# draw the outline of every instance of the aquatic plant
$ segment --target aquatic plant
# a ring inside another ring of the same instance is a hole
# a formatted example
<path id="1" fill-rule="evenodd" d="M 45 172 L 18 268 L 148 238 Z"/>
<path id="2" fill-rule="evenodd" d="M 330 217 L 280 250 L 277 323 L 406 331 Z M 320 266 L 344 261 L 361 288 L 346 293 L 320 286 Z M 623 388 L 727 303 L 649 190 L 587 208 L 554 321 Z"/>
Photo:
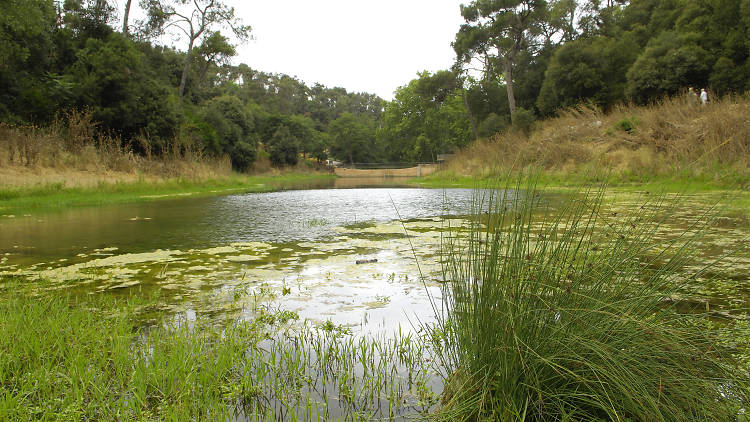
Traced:
<path id="1" fill-rule="evenodd" d="M 137 310 L 149 305 L 135 298 L 126 303 L 102 296 L 84 297 L 78 300 L 64 296 L 33 297 L 19 292 L 14 280 L 0 286 L 0 417 L 1 421 L 44 420 L 273 420 L 317 421 L 334 419 L 361 420 L 392 418 L 409 414 L 426 416 L 437 400 L 430 383 L 434 377 L 425 343 L 412 335 L 398 332 L 388 337 L 354 336 L 344 327 L 328 322 L 320 327 L 305 325 L 289 330 L 286 323 L 297 318 L 296 313 L 266 309 L 251 321 L 236 321 L 224 326 L 213 326 L 207 318 L 189 322 L 177 318 L 149 327 L 139 327 Z"/>
<path id="2" fill-rule="evenodd" d="M 465 235 L 448 235 L 443 242 L 443 306 L 435 299 L 438 321 L 432 336 L 443 368 L 446 385 L 437 417 L 448 420 L 556 421 L 577 420 L 652 421 L 735 421 L 750 401 L 747 377 L 705 324 L 694 323 L 703 316 L 679 314 L 668 301 L 678 293 L 681 285 L 697 274 L 686 274 L 685 265 L 691 263 L 694 241 L 707 221 L 700 221 L 664 248 L 655 233 L 675 202 L 663 198 L 644 203 L 629 215 L 602 215 L 602 189 L 582 191 L 554 210 L 542 200 L 532 181 L 527 186 L 519 181 L 512 189 L 478 193 L 471 231 Z"/>

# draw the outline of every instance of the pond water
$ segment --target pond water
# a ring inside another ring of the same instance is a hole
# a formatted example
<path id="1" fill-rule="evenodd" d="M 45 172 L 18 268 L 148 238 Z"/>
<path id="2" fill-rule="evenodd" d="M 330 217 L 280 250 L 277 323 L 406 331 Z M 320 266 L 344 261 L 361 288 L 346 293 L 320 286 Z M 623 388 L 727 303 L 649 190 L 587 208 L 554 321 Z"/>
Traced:
<path id="1" fill-rule="evenodd" d="M 44 215 L 0 217 L 0 275 L 20 277 L 31 290 L 66 290 L 78 295 L 105 291 L 112 294 L 157 296 L 160 305 L 143 318 L 177 314 L 190 319 L 205 315 L 217 320 L 251 319 L 260 304 L 273 304 L 318 324 L 328 320 L 364 331 L 391 331 L 396 328 L 411 329 L 414 322 L 429 320 L 433 312 L 427 291 L 439 298 L 440 265 L 437 252 L 447 220 L 453 228 L 467 223 L 462 217 L 470 212 L 473 193 L 467 189 L 424 189 L 400 187 L 392 182 L 348 180 L 348 188 L 291 190 L 269 193 L 232 195 L 208 198 L 188 198 L 112 206 L 70 209 Z M 717 266 L 712 277 L 696 282 L 692 293 L 700 303 L 707 301 L 721 309 L 740 309 L 750 304 L 749 259 L 747 252 Z M 701 258 L 708 261 L 745 242 L 750 231 L 745 216 L 720 217 L 700 244 Z M 683 205 L 664 225 L 657 240 L 664 241 L 683 232 L 708 205 L 699 197 L 685 198 Z M 625 195 L 609 197 L 604 213 L 614 220 L 619 213 L 637 208 L 641 198 Z M 543 194 L 541 199 L 553 205 L 562 195 Z M 381 187 L 365 187 L 375 182 Z"/>
<path id="2" fill-rule="evenodd" d="M 424 280 L 431 286 L 438 268 L 433 258 L 440 240 L 441 215 L 465 214 L 470 207 L 472 192 L 464 189 L 439 190 L 385 187 L 369 188 L 297 190 L 191 199 L 180 199 L 102 207 L 70 209 L 58 213 L 0 218 L 0 274 L 22 276 L 29 285 L 42 290 L 59 289 L 80 293 L 107 291 L 118 294 L 158 295 L 163 306 L 160 312 L 183 313 L 190 319 L 204 313 L 218 319 L 250 317 L 258 302 L 273 300 L 307 319 L 322 322 L 330 319 L 337 324 L 391 329 L 410 316 L 426 317 L 431 311 L 414 254 L 419 259 Z"/>

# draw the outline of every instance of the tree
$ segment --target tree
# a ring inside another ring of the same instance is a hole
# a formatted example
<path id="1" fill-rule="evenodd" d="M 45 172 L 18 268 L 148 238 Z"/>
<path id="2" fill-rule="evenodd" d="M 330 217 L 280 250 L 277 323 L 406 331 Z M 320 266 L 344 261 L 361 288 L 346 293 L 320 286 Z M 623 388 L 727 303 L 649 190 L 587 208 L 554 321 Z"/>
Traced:
<path id="1" fill-rule="evenodd" d="M 73 31 L 77 40 L 83 44 L 85 44 L 87 40 L 92 38 L 105 39 L 113 30 L 108 24 L 115 22 L 115 8 L 106 0 L 67 0 L 62 3 L 63 14 L 63 23 Z"/>
<path id="2" fill-rule="evenodd" d="M 200 66 L 197 77 L 196 86 L 200 86 L 204 80 L 209 69 L 213 65 L 218 65 L 227 64 L 236 54 L 236 49 L 225 36 L 218 32 L 212 32 L 203 39 L 202 44 L 195 48 L 195 57 Z"/>
<path id="3" fill-rule="evenodd" d="M 89 39 L 84 48 L 78 51 L 77 60 L 71 70 L 71 75 L 76 82 L 73 90 L 76 100 L 76 106 L 93 108 L 94 116 L 104 129 L 113 131 L 127 141 L 137 135 L 147 135 L 156 141 L 171 138 L 177 125 L 176 108 L 174 102 L 170 101 L 169 88 L 159 82 L 144 64 L 144 55 L 122 34 L 114 32 L 105 40 Z"/>
<path id="4" fill-rule="evenodd" d="M 45 72 L 49 71 L 50 59 L 55 53 L 52 34 L 57 23 L 55 9 L 52 0 L 10 0 L 8 4 L 4 4 L 0 16 L 0 118 L 4 121 L 27 120 L 33 116 L 46 119 L 58 104 L 49 104 L 50 96 L 45 83 Z"/>
<path id="5" fill-rule="evenodd" d="M 129 34 L 129 26 L 128 26 L 130 10 L 131 8 L 132 0 L 126 0 L 126 3 L 124 8 L 123 23 L 122 30 L 123 34 Z"/>
<path id="6" fill-rule="evenodd" d="M 298 143 L 297 139 L 290 131 L 288 127 L 284 125 L 280 125 L 271 138 L 266 143 L 267 153 L 268 151 L 271 163 L 277 166 L 290 165 L 296 165 L 298 162 Z"/>
<path id="7" fill-rule="evenodd" d="M 665 95 L 673 95 L 688 86 L 702 87 L 707 85 L 712 64 L 709 52 L 699 46 L 697 42 L 701 36 L 697 34 L 680 34 L 674 31 L 665 31 L 652 40 L 627 73 L 627 92 L 629 96 L 638 102 L 643 103 L 655 98 Z"/>
<path id="8" fill-rule="evenodd" d="M 460 61 L 469 62 L 478 56 L 485 60 L 486 76 L 502 74 L 507 88 L 507 95 L 512 120 L 515 113 L 516 103 L 514 92 L 514 69 L 516 62 L 516 57 L 521 50 L 529 47 L 532 37 L 539 33 L 539 26 L 545 16 L 546 4 L 545 0 L 474 0 L 467 6 L 461 5 L 461 13 L 466 22 L 460 29 L 453 44 L 456 53 Z"/>
<path id="9" fill-rule="evenodd" d="M 201 128 L 204 142 L 208 151 L 216 155 L 223 154 L 229 154 L 234 169 L 245 170 L 254 162 L 256 155 L 257 135 L 252 117 L 247 112 L 241 101 L 236 96 L 223 95 L 209 101 L 203 106 L 202 117 L 207 124 Z"/>
<path id="10" fill-rule="evenodd" d="M 434 161 L 438 154 L 452 152 L 459 147 L 466 145 L 472 138 L 471 123 L 465 111 L 464 96 L 459 82 L 452 71 L 440 71 L 434 74 L 423 72 L 407 85 L 398 89 L 394 100 L 387 105 L 383 117 L 383 126 L 377 133 L 379 144 L 383 146 L 390 160 L 399 161 Z"/>
<path id="11" fill-rule="evenodd" d="M 331 122 L 328 129 L 331 143 L 330 148 L 330 152 L 333 157 L 351 163 L 369 161 L 374 156 L 373 152 L 374 136 L 374 128 L 370 127 L 364 120 L 348 112 L 344 112 L 341 116 Z"/>
<path id="12" fill-rule="evenodd" d="M 234 8 L 226 5 L 220 0 L 169 0 L 142 0 L 142 7 L 148 12 L 148 18 L 144 26 L 144 32 L 150 36 L 158 36 L 172 28 L 186 37 L 188 43 L 185 60 L 178 92 L 179 101 L 182 102 L 195 43 L 206 33 L 211 33 L 212 28 L 219 26 L 229 27 L 236 37 L 243 41 L 247 40 L 250 35 L 251 28 L 242 24 L 240 19 L 235 16 Z"/>

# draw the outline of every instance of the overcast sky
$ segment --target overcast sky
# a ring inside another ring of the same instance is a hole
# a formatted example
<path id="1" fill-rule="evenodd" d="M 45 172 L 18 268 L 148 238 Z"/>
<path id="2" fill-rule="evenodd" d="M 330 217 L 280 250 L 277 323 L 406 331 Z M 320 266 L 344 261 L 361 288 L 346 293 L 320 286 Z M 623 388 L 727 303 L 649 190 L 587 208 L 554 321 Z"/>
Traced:
<path id="1" fill-rule="evenodd" d="M 236 64 L 243 62 L 258 70 L 296 76 L 310 85 L 317 82 L 330 87 L 341 86 L 349 91 L 374 93 L 390 101 L 396 88 L 406 84 L 422 70 L 434 71 L 449 68 L 455 59 L 451 44 L 462 22 L 459 5 L 467 0 L 273 0 L 256 1 L 227 0 L 246 24 L 252 25 L 255 39 L 238 46 Z"/>

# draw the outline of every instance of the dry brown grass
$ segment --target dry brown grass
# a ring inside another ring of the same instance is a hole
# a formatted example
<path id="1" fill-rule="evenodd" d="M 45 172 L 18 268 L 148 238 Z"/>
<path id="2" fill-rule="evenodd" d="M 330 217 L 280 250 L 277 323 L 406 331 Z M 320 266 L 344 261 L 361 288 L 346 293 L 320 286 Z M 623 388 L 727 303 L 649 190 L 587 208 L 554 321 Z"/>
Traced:
<path id="1" fill-rule="evenodd" d="M 556 117 L 539 123 L 530 136 L 515 132 L 499 134 L 490 139 L 478 141 L 455 156 L 446 166 L 447 171 L 463 175 L 486 176 L 499 170 L 517 169 L 533 165 L 554 172 L 570 173 L 593 167 L 608 168 L 620 173 L 661 175 L 680 173 L 707 173 L 718 167 L 747 173 L 750 162 L 750 97 L 724 97 L 706 106 L 701 106 L 681 97 L 667 99 L 650 106 L 623 105 L 606 114 L 596 109 L 582 106 L 562 111 Z"/>
<path id="2" fill-rule="evenodd" d="M 228 157 L 214 158 L 205 156 L 199 149 L 174 140 L 160 156 L 151 156 L 149 140 L 142 138 L 137 140 L 138 147 L 148 152 L 145 156 L 134 154 L 131 148 L 119 139 L 99 132 L 89 111 L 73 111 L 44 128 L 31 126 L 21 127 L 0 124 L 0 186 L 24 186 L 53 183 L 63 183 L 68 186 L 89 186 L 104 182 L 126 182 L 140 180 L 161 180 L 173 178 L 185 178 L 193 180 L 212 179 L 231 175 L 231 164 Z"/>

